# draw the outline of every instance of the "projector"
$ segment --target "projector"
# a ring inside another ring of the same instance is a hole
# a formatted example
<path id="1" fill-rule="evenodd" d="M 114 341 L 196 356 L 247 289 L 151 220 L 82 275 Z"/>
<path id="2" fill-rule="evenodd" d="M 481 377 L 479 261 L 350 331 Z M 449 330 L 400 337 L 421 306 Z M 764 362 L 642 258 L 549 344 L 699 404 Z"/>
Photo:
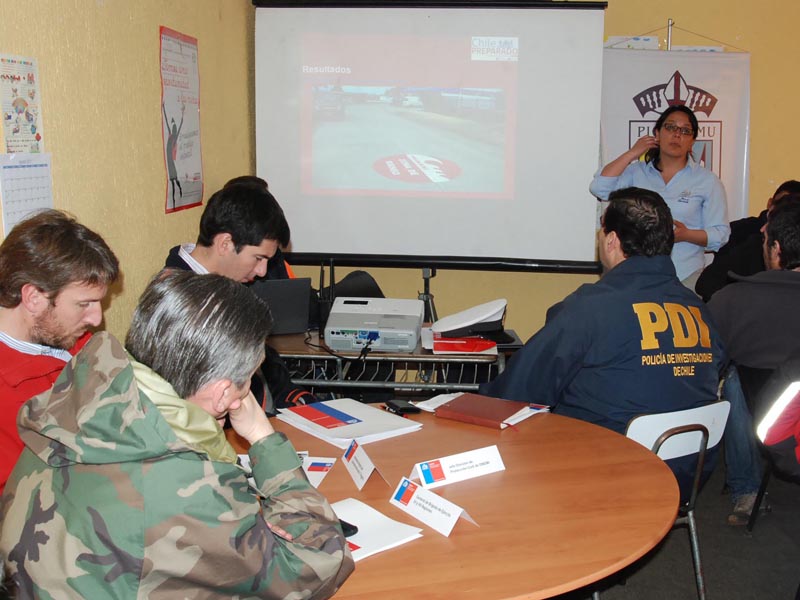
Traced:
<path id="1" fill-rule="evenodd" d="M 360 351 L 368 345 L 370 350 L 381 352 L 413 352 L 418 344 L 423 317 L 424 303 L 420 300 L 376 298 L 337 297 L 332 306 L 324 331 L 324 341 L 330 349 L 338 351 Z"/>

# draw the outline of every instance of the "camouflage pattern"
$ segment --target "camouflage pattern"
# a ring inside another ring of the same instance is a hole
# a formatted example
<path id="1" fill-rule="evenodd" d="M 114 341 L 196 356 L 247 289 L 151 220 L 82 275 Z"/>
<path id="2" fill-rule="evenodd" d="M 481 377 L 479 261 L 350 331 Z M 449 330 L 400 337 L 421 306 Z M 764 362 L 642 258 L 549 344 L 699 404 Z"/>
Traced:
<path id="1" fill-rule="evenodd" d="M 17 421 L 26 448 L 13 472 L 0 503 L 0 547 L 20 599 L 37 598 L 147 598 L 151 600 L 185 598 L 326 598 L 332 595 L 355 568 L 336 517 L 327 501 L 308 483 L 292 445 L 278 432 L 254 444 L 249 453 L 257 491 L 250 487 L 239 465 L 213 461 L 177 438 L 155 405 L 137 388 L 130 363 L 122 346 L 110 334 L 97 334 L 63 371 L 53 389 L 31 399 L 21 410 Z M 289 532 L 292 542 L 269 530 L 267 522 Z"/>

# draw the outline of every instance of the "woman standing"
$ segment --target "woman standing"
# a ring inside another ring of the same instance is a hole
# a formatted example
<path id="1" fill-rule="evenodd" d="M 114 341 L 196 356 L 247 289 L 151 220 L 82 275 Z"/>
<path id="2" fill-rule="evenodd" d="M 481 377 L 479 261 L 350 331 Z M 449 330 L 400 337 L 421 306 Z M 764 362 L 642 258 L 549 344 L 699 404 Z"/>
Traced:
<path id="1" fill-rule="evenodd" d="M 605 166 L 594 178 L 590 187 L 591 193 L 604 201 L 613 190 L 633 186 L 653 190 L 662 196 L 671 210 L 675 227 L 675 244 L 671 256 L 679 279 L 693 291 L 698 276 L 704 267 L 704 251 L 715 251 L 727 242 L 730 231 L 727 217 L 725 190 L 720 180 L 709 170 L 696 163 L 692 156 L 692 148 L 699 131 L 698 122 L 693 112 L 685 106 L 673 106 L 662 112 L 653 129 L 653 136 L 647 135 L 639 139 L 632 148 Z M 636 160 L 645 153 L 644 161 Z"/>

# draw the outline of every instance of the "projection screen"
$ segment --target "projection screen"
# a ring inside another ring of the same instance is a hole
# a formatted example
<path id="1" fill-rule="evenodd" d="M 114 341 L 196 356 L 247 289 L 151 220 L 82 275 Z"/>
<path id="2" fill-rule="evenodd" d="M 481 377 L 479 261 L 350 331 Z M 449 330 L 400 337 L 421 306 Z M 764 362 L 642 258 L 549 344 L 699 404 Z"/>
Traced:
<path id="1" fill-rule="evenodd" d="M 594 271 L 597 203 L 587 189 L 598 164 L 604 2 L 517 2 L 439 3 L 429 6 L 405 2 L 357 4 L 256 1 L 255 59 L 257 171 L 284 208 L 292 230 L 291 258 L 298 265 L 332 257 L 340 264 L 388 264 L 577 271 Z"/>

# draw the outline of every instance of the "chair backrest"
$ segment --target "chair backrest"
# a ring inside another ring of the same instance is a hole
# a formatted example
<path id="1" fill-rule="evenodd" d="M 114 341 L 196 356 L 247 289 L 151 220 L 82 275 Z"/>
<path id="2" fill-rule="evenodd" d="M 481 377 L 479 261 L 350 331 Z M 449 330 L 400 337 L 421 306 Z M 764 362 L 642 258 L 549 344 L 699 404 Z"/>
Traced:
<path id="1" fill-rule="evenodd" d="M 628 426 L 626 436 L 651 450 L 663 432 L 677 427 L 696 424 L 703 425 L 708 431 L 707 449 L 715 447 L 719 442 L 724 432 L 730 408 L 729 401 L 719 401 L 701 407 L 665 413 L 642 415 L 631 420 Z M 672 436 L 665 441 L 658 452 L 658 456 L 664 460 L 695 454 L 700 450 L 702 435 L 701 431 L 691 431 Z"/>

